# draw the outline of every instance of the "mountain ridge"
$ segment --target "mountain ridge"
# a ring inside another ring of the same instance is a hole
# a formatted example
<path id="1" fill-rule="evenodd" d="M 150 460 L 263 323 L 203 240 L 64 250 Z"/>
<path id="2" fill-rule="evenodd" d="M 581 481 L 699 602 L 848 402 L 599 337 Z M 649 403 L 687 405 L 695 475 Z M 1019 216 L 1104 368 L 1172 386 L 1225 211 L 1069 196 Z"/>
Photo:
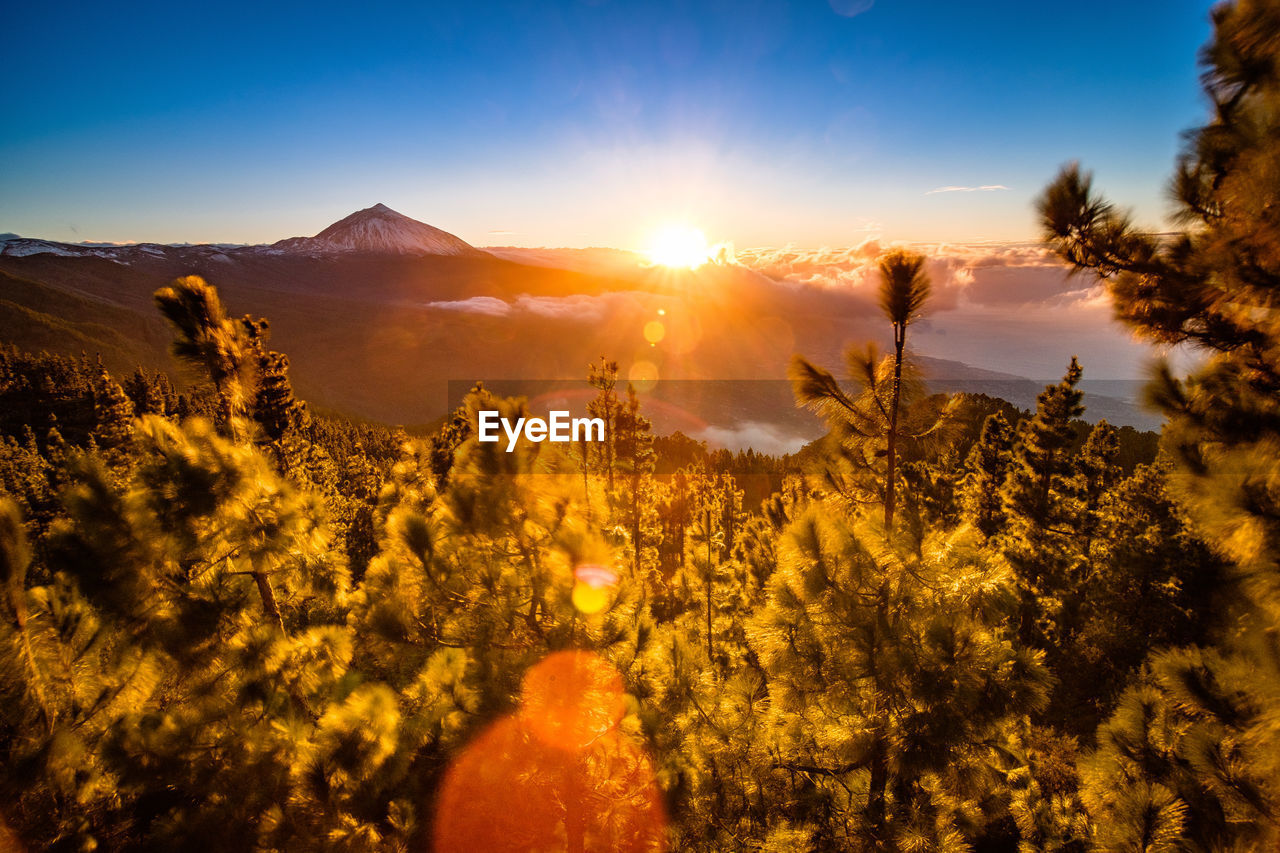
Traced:
<path id="1" fill-rule="evenodd" d="M 228 255 L 261 255 L 266 254 L 311 255 L 360 254 L 471 257 L 488 257 L 489 253 L 473 246 L 455 235 L 395 211 L 379 202 L 371 207 L 358 210 L 331 224 L 312 237 L 290 237 L 268 244 L 187 243 L 167 244 L 148 242 L 121 244 L 91 243 L 69 243 L 6 233 L 0 241 L 0 256 L 21 257 L 37 254 L 49 254 L 66 257 L 100 257 L 125 263 L 139 256 Z"/>

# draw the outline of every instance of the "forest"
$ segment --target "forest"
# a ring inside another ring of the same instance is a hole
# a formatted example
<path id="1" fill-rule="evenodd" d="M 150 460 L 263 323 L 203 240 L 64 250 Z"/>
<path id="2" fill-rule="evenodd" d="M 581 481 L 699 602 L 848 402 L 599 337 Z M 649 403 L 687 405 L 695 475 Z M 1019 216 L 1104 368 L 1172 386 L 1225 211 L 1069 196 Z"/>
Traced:
<path id="1" fill-rule="evenodd" d="M 606 423 L 604 442 L 495 444 L 476 440 L 477 411 L 528 417 L 527 401 L 476 388 L 436 429 L 413 432 L 313 411 L 292 392 L 287 356 L 270 348 L 269 318 L 230 316 L 211 281 L 184 276 L 154 294 L 185 372 L 112 375 L 98 360 L 0 349 L 0 850 L 398 851 L 1272 851 L 1280 849 L 1280 121 L 1280 6 L 1242 0 L 1214 9 L 1214 36 L 1202 54 L 1210 120 L 1187 136 L 1171 185 L 1180 231 L 1150 234 L 1094 189 L 1088 172 L 1069 164 L 1042 192 L 1038 212 L 1044 240 L 1080 275 L 1097 277 L 1133 334 L 1197 354 L 1188 375 L 1161 367 L 1146 392 L 1166 420 L 1159 436 L 1084 420 L 1083 364 L 1073 358 L 1028 412 L 984 395 L 930 395 L 912 359 L 909 333 L 931 298 L 921 256 L 897 249 L 878 260 L 885 347 L 853 341 L 840 371 L 796 355 L 789 369 L 797 403 L 822 417 L 829 433 L 793 457 L 713 450 L 682 435 L 654 436 L 639 396 L 607 356 L 583 370 L 595 394 L 586 414 Z"/>

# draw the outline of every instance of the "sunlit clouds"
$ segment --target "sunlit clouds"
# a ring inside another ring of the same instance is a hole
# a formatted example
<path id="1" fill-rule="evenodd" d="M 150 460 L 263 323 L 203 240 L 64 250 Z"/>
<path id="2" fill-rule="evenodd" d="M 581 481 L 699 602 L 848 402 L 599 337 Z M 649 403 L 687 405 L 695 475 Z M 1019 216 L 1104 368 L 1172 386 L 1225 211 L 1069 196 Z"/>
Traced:
<path id="1" fill-rule="evenodd" d="M 634 290 L 560 296 L 477 297 L 428 304 L 443 313 L 468 313 L 512 320 L 544 318 L 596 329 L 608 339 L 628 342 L 630 359 L 624 358 L 623 374 L 647 386 L 661 378 L 687 378 L 688 358 L 708 359 L 706 344 L 713 340 L 758 352 L 749 362 L 764 376 L 774 361 L 779 372 L 798 343 L 795 329 L 804 328 L 812 345 L 820 346 L 829 334 L 836 339 L 874 335 L 879 314 L 875 304 L 876 258 L 898 243 L 873 236 L 843 247 L 723 247 L 717 261 L 694 269 L 655 267 L 646 273 L 643 260 L 625 252 L 566 250 L 526 250 L 536 263 L 630 275 Z M 1039 379 L 1053 377 L 1072 354 L 1081 354 L 1093 378 L 1138 378 L 1153 351 L 1133 341 L 1113 320 L 1104 287 L 1091 277 L 1072 277 L 1044 246 L 1034 242 L 914 243 L 909 247 L 925 255 L 934 294 L 915 343 L 922 353 Z M 515 249 L 507 257 L 524 261 L 527 254 Z M 748 302 L 755 307 L 748 316 L 741 307 Z M 734 365 L 716 363 L 717 371 Z M 735 323 L 739 334 L 727 335 Z"/>
<path id="2" fill-rule="evenodd" d="M 629 344 L 622 371 L 635 364 L 635 380 L 647 384 L 663 378 L 688 378 L 689 358 L 707 365 L 708 345 L 743 350 L 737 361 L 715 361 L 715 371 L 736 370 L 749 363 L 759 376 L 769 376 L 770 363 L 779 370 L 800 342 L 796 330 L 804 329 L 810 346 L 825 346 L 824 341 L 875 336 L 879 314 L 875 301 L 877 257 L 899 243 L 870 236 L 851 245 L 832 247 L 724 247 L 715 262 L 694 269 L 654 267 L 646 272 L 643 260 L 624 252 L 530 249 L 527 256 L 539 263 L 628 276 L 635 290 L 550 297 L 485 297 L 431 304 L 434 309 L 510 318 L 551 316 Z M 910 248 L 923 254 L 934 289 L 929 312 L 920 325 L 916 345 L 923 354 L 954 359 L 975 366 L 1043 379 L 1055 376 L 1073 353 L 1081 355 L 1092 378 L 1138 378 L 1153 351 L 1133 341 L 1113 320 L 1103 285 L 1088 276 L 1072 277 L 1044 246 L 1034 242 L 911 243 Z M 507 256 L 522 261 L 527 255 L 515 249 Z"/>
<path id="3" fill-rule="evenodd" d="M 996 243 L 940 244 L 911 244 L 912 249 L 926 255 L 928 272 L 934 284 L 933 312 L 955 310 L 961 303 L 1023 305 L 1057 302 L 1064 297 L 1077 298 L 1080 291 L 1095 291 L 1099 285 L 1090 278 L 1070 278 L 1062 264 L 1044 247 L 1035 243 Z M 870 238 L 850 247 L 809 249 L 796 247 L 736 249 L 735 258 L 740 265 L 777 280 L 860 294 L 876 284 L 876 259 L 893 244 Z"/>

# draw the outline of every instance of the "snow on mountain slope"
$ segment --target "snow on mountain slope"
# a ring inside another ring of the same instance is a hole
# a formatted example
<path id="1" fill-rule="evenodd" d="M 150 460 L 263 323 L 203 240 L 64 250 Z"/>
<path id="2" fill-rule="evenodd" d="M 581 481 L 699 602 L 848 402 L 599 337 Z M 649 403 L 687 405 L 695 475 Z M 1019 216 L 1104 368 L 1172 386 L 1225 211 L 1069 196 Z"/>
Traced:
<path id="1" fill-rule="evenodd" d="M 379 203 L 372 207 L 358 211 L 331 225 L 312 238 L 291 238 L 274 243 L 272 248 L 293 252 L 317 253 L 362 252 L 386 254 L 439 255 L 476 255 L 484 253 L 454 235 L 403 215 Z"/>
<path id="2" fill-rule="evenodd" d="M 487 252 L 474 247 L 454 235 L 403 215 L 380 203 L 372 207 L 358 211 L 331 225 L 313 237 L 288 238 L 270 245 L 190 244 L 163 245 L 150 243 L 116 245 L 97 243 L 70 244 L 5 234 L 0 242 L 0 256 L 18 257 L 39 254 L 51 254 L 66 257 L 100 257 L 127 263 L 139 256 L 182 258 L 218 253 L 225 259 L 244 253 L 255 255 L 322 255 L 352 253 L 411 255 L 488 256 Z"/>
<path id="3" fill-rule="evenodd" d="M 0 255 L 11 257 L 21 257 L 39 254 L 49 254 L 65 257 L 98 257 L 117 259 L 118 252 L 117 248 L 103 248 L 74 244 L 68 244 L 36 239 L 15 237 L 0 242 Z"/>

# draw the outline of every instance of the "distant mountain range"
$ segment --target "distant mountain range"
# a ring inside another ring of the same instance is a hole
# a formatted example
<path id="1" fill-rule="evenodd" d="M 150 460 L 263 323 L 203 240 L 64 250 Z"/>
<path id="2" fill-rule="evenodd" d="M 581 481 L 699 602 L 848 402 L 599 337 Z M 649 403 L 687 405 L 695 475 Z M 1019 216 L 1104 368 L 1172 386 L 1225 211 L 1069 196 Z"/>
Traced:
<path id="1" fill-rule="evenodd" d="M 99 243 L 68 244 L 36 239 L 27 239 L 11 233 L 0 235 L 0 256 L 19 257 L 37 254 L 50 254 L 68 257 L 99 257 L 126 262 L 141 255 L 206 257 L 236 254 L 259 255 L 302 255 L 313 256 L 362 253 L 419 256 L 484 256 L 489 254 L 474 247 L 454 235 L 399 213 L 380 203 L 356 212 L 329 226 L 313 237 L 286 238 L 269 245 L 202 244 L 198 245 L 171 245 L 148 243 L 115 245 Z"/>
<path id="2" fill-rule="evenodd" d="M 621 378 L 659 379 L 650 394 L 657 427 L 699 432 L 712 441 L 740 444 L 771 436 L 777 450 L 822 431 L 817 421 L 792 406 L 784 380 L 788 361 L 796 351 L 826 366 L 840 365 L 846 344 L 885 336 L 877 307 L 846 293 L 779 282 L 737 265 L 711 265 L 689 272 L 647 266 L 633 254 L 577 249 L 557 268 L 557 251 L 479 249 L 451 234 L 377 204 L 344 218 L 312 237 L 289 238 L 270 245 L 71 244 L 5 235 L 0 238 L 0 340 L 29 349 L 100 356 L 112 371 L 128 373 L 137 364 L 182 375 L 167 353 L 171 334 L 152 304 L 154 291 L 180 275 L 199 274 L 218 287 L 231 313 L 264 316 L 271 322 L 273 347 L 289 354 L 295 386 L 315 406 L 392 423 L 426 423 L 442 416 L 450 404 L 450 390 L 480 379 L 518 382 L 580 380 L 600 355 L 619 361 Z M 935 390 L 973 390 L 1029 407 L 1044 383 L 937 358 L 924 360 L 925 372 Z M 1123 390 L 1116 395 L 1089 394 L 1089 416 L 1148 429 L 1157 424 Z"/>

